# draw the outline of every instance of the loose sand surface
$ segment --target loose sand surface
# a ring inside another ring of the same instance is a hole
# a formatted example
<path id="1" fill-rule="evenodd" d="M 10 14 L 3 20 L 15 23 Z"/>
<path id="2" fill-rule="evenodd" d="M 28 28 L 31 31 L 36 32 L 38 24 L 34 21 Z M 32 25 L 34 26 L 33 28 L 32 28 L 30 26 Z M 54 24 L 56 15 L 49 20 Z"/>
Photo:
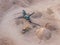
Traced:
<path id="1" fill-rule="evenodd" d="M 12 1 L 10 0 L 10 2 L 8 1 L 10 3 L 6 4 L 6 2 L 4 2 L 5 4 L 6 5 L 2 4 L 4 8 L 1 8 L 0 6 L 1 11 L 0 9 L 0 18 L 1 16 L 0 21 L 0 45 L 60 45 L 60 0 L 30 0 L 32 1 L 28 0 L 18 0 Z M 55 26 L 52 26 L 58 28 L 50 33 L 52 33 L 52 34 L 51 38 L 48 40 L 44 40 L 40 41 L 40 40 L 36 35 L 35 31 L 38 29 L 40 29 L 40 28 L 45 26 L 47 24 L 45 23 L 50 23 L 50 24 Z M 32 14 L 30 13 L 34 12 L 36 13 L 32 15 L 31 18 L 32 22 L 34 22 L 41 25 L 40 27 L 38 26 L 34 28 L 33 28 L 31 24 L 26 21 L 25 19 L 16 19 L 17 17 L 22 16 L 22 10 L 26 10 L 26 12 Z M 22 29 L 27 25 L 29 25 L 32 29 L 28 32 L 24 34 L 21 33 Z"/>

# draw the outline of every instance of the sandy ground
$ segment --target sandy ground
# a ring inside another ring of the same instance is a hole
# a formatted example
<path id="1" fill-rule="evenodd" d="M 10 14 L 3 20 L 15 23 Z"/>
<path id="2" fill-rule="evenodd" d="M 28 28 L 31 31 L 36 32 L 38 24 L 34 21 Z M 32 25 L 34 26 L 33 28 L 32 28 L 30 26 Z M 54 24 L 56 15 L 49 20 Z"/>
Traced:
<path id="1" fill-rule="evenodd" d="M 1 11 L 0 15 L 3 15 L 1 16 L 0 17 L 1 17 L 0 20 L 1 20 L 0 23 L 0 45 L 60 45 L 60 0 L 30 0 L 32 1 L 29 0 L 29 3 L 28 0 L 18 0 L 12 1 L 10 0 L 10 5 L 9 2 L 7 6 L 5 5 L 7 7 L 1 8 L 0 6 L 1 10 L 0 13 Z M 30 24 L 25 20 L 24 19 L 18 20 L 14 19 L 22 15 L 22 11 L 23 9 L 26 10 L 27 13 L 30 13 L 35 12 L 35 13 L 31 18 L 32 21 L 39 24 L 44 27 L 46 23 L 49 23 L 56 26 L 57 30 L 57 31 L 52 32 L 52 36 L 49 40 L 45 40 L 44 42 L 44 39 L 41 43 L 40 40 L 40 38 L 39 40 L 35 34 L 35 31 L 41 27 L 37 27 L 33 29 L 34 28 L 30 29 L 32 30 L 30 31 L 25 34 L 21 34 L 21 32 L 23 28 L 23 26 L 24 28 L 26 24 Z M 42 13 L 42 17 L 40 17 L 40 15 L 38 14 Z M 49 9 L 51 9 L 53 13 L 51 13 Z M 8 6 L 9 4 L 10 6 L 11 7 Z M 19 23 L 18 25 L 16 24 Z M 5 44 L 4 42 L 5 39 Z"/>

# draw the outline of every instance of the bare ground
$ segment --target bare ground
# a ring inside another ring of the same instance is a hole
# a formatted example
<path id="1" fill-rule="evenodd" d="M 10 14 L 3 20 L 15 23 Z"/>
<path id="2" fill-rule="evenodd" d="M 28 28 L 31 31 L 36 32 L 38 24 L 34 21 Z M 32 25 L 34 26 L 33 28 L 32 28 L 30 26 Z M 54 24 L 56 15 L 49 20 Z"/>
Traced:
<path id="1" fill-rule="evenodd" d="M 20 0 L 21 3 L 20 4 L 18 0 L 17 0 L 15 5 L 15 2 L 13 6 L 11 4 L 11 7 L 7 7 L 9 8 L 5 10 L 3 7 L 4 10 L 0 9 L 2 10 L 2 14 L 0 13 L 2 15 L 3 15 L 0 22 L 0 41 L 0 45 L 60 45 L 60 14 L 59 16 L 60 12 L 60 1 L 58 0 L 34 0 L 30 1 L 30 4 L 27 0 L 23 1 L 25 0 Z M 30 13 L 35 12 L 35 14 L 31 17 L 32 21 L 39 24 L 44 27 L 46 23 L 49 23 L 56 26 L 57 30 L 56 28 L 57 31 L 52 32 L 52 36 L 49 40 L 45 40 L 44 42 L 44 39 L 41 43 L 40 41 L 41 40 L 37 38 L 35 34 L 35 30 L 39 29 L 41 27 L 38 27 L 34 29 L 32 28 L 33 29 L 25 34 L 21 34 L 21 29 L 22 31 L 23 27 L 25 27 L 26 24 L 28 24 L 24 19 L 18 20 L 18 21 L 17 23 L 15 18 L 23 14 L 21 13 L 23 9 L 27 11 L 27 13 Z M 39 13 L 42 13 L 42 16 L 40 17 L 41 14 Z M 5 42 L 3 41 L 1 41 L 1 40 L 5 40 Z M 16 24 L 19 22 L 19 25 Z M 12 42 L 14 43 L 11 43 Z"/>

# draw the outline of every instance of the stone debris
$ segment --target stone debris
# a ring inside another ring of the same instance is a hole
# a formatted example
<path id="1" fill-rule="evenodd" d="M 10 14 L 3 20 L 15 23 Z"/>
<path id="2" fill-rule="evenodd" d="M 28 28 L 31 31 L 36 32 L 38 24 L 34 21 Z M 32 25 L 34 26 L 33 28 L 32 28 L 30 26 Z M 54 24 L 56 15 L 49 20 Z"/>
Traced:
<path id="1" fill-rule="evenodd" d="M 51 31 L 48 29 L 42 27 L 42 28 L 36 30 L 36 36 L 41 40 L 47 40 L 51 38 Z"/>

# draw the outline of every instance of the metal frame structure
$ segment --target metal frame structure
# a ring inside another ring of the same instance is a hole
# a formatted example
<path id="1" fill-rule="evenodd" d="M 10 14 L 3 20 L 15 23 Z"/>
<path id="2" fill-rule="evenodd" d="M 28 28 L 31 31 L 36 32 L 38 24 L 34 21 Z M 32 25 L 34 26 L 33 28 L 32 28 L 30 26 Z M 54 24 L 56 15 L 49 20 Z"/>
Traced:
<path id="1" fill-rule="evenodd" d="M 25 10 L 23 10 L 22 13 L 23 15 L 19 17 L 16 18 L 18 19 L 22 19 L 22 18 L 26 19 L 29 23 L 34 24 L 40 26 L 40 25 L 33 22 L 32 22 L 30 17 L 34 14 L 34 12 L 30 14 L 27 14 Z"/>

